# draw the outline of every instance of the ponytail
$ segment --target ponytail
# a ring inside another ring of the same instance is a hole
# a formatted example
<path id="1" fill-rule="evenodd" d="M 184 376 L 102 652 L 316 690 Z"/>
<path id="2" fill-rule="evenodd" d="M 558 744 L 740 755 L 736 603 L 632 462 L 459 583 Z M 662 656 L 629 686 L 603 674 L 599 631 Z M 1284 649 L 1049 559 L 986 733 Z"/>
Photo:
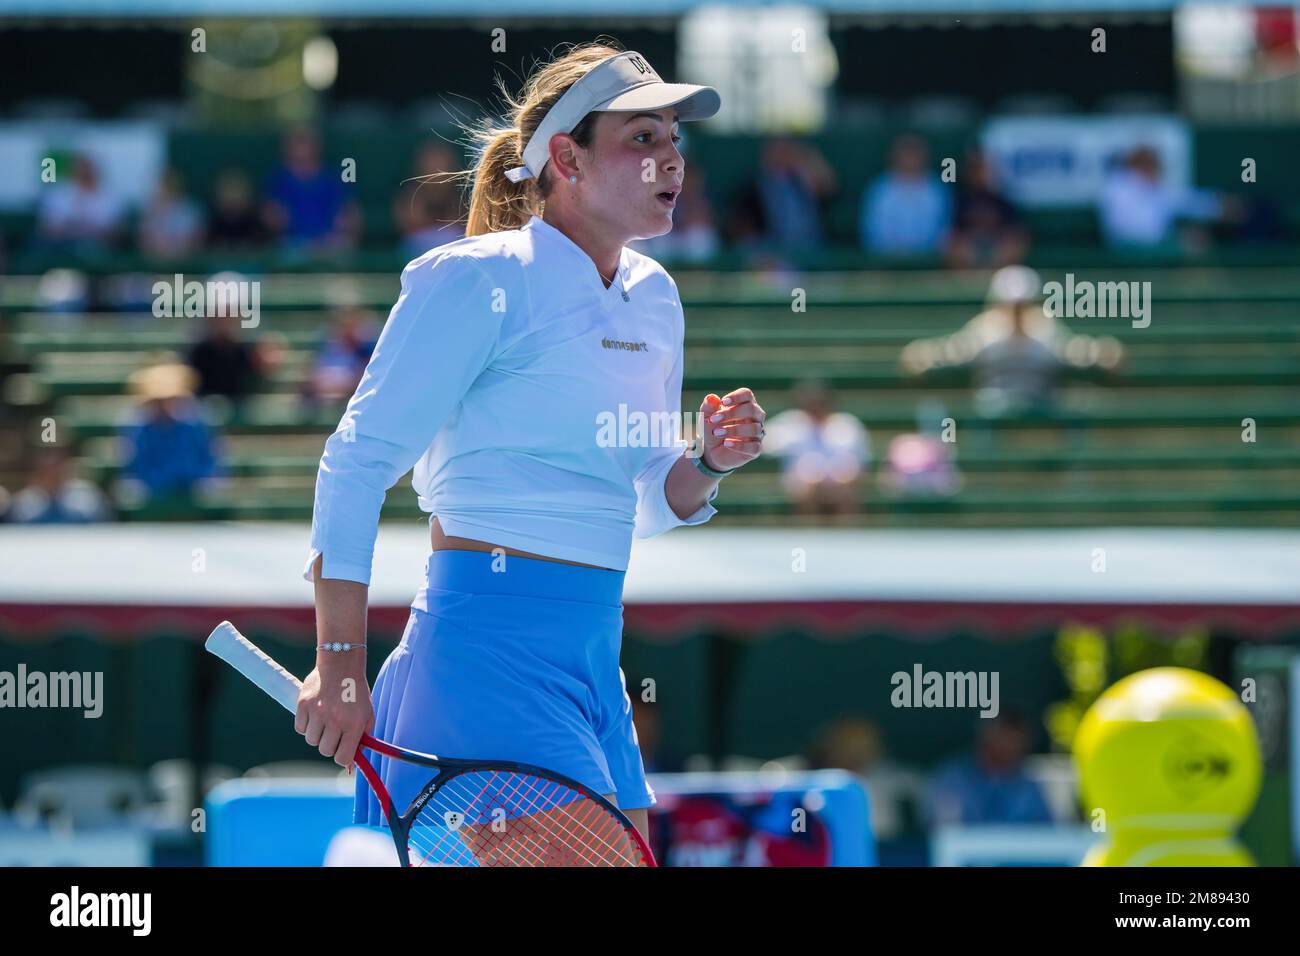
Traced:
<path id="1" fill-rule="evenodd" d="M 508 109 L 509 125 L 499 126 L 486 119 L 477 129 L 470 128 L 471 148 L 478 158 L 471 169 L 459 172 L 436 174 L 425 179 L 461 181 L 470 184 L 469 208 L 465 232 L 466 237 L 520 228 L 534 215 L 541 215 L 553 182 L 553 172 L 549 163 L 539 177 L 513 182 L 506 177 L 505 170 L 523 165 L 523 150 L 549 110 L 574 83 L 598 64 L 623 51 L 617 46 L 598 41 L 574 46 L 561 56 L 544 65 L 530 76 L 516 101 L 498 78 L 498 86 Z M 582 148 L 590 148 L 593 136 L 595 113 L 589 113 L 569 134 Z"/>
<path id="2" fill-rule="evenodd" d="M 492 130 L 479 134 L 484 144 L 474 170 L 465 236 L 472 236 L 520 228 L 532 215 L 541 213 L 544 201 L 537 180 L 530 179 L 514 183 L 506 177 L 505 170 L 523 165 L 521 132 L 517 127 Z"/>

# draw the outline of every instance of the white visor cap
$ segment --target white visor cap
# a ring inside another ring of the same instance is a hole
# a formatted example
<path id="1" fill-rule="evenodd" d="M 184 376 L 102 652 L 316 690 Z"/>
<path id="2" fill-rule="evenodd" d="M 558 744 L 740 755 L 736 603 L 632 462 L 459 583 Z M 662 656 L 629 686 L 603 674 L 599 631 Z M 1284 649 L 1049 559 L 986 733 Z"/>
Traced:
<path id="1" fill-rule="evenodd" d="M 549 158 L 549 141 L 555 134 L 571 132 L 591 111 L 652 111 L 675 106 L 679 121 L 703 120 L 712 116 L 720 109 L 720 96 L 713 87 L 678 83 L 665 83 L 638 52 L 628 51 L 605 59 L 573 84 L 547 113 L 523 151 L 524 165 L 506 170 L 505 175 L 513 182 L 539 177 Z"/>

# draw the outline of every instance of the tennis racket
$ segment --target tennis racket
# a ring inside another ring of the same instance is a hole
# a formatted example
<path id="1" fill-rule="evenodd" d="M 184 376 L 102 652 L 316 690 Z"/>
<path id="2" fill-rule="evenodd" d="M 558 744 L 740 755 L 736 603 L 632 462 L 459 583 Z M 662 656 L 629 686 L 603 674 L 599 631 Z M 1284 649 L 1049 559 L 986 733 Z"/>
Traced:
<path id="1" fill-rule="evenodd" d="M 411 751 L 364 734 L 354 760 L 380 803 L 402 866 L 656 866 L 653 855 L 633 823 L 607 799 L 572 779 L 544 769 L 512 762 L 451 759 Z M 207 639 L 205 649 L 228 663 L 291 713 L 296 713 L 301 683 L 240 633 L 230 622 L 221 622 Z M 390 794 L 363 749 L 430 770 L 431 777 L 403 813 L 396 812 Z"/>

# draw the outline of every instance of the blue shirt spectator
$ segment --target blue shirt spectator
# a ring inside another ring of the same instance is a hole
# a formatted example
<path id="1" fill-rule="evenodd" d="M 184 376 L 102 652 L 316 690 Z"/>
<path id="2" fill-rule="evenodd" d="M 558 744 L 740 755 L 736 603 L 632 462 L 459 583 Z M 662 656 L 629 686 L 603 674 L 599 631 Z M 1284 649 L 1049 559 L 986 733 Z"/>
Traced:
<path id="1" fill-rule="evenodd" d="M 142 211 L 138 225 L 138 238 L 141 251 L 154 259 L 179 259 L 196 251 L 202 243 L 204 232 L 204 214 L 197 202 L 186 195 L 183 177 L 176 170 L 172 169 L 165 172 L 154 195 Z"/>
<path id="2" fill-rule="evenodd" d="M 998 717 L 982 720 L 974 754 L 957 759 L 941 767 L 935 774 L 930 785 L 927 804 L 931 824 L 1043 824 L 1053 822 L 1053 817 L 1042 792 L 1037 783 L 1024 773 L 1023 764 L 1029 742 L 1027 727 L 1023 718 L 1005 709 Z"/>
<path id="3" fill-rule="evenodd" d="M 89 155 L 78 155 L 73 162 L 69 182 L 59 182 L 43 190 L 38 208 L 33 245 L 37 252 L 52 252 L 75 257 L 92 257 L 103 253 L 116 242 L 126 217 L 126 204 L 104 184 L 97 166 Z"/>
<path id="4" fill-rule="evenodd" d="M 329 235 L 334 229 L 336 220 L 343 208 L 346 198 L 337 176 L 322 169 L 311 175 L 301 176 L 285 168 L 272 173 L 267 188 L 268 198 L 284 210 L 284 226 L 282 237 L 290 241 L 309 242 Z"/>
<path id="5" fill-rule="evenodd" d="M 216 463 L 211 430 L 192 408 L 184 411 L 170 410 L 152 415 L 148 418 L 127 428 L 124 437 L 130 448 L 126 468 L 127 475 L 143 484 L 150 497 L 192 490 L 200 481 L 216 476 Z"/>
<path id="6" fill-rule="evenodd" d="M 332 170 L 322 164 L 320 146 L 316 136 L 305 130 L 297 130 L 285 138 L 282 165 L 268 178 L 266 186 L 266 217 L 270 231 L 292 246 L 344 247 L 355 243 L 361 219 L 355 204 L 348 199 L 338 170 Z"/>
<path id="7" fill-rule="evenodd" d="M 350 396 L 359 383 L 377 343 L 378 334 L 369 312 L 357 302 L 342 301 L 334 310 L 327 336 L 318 349 L 309 380 L 304 385 L 308 400 L 330 402 L 343 400 Z"/>
<path id="8" fill-rule="evenodd" d="M 142 486 L 146 499 L 193 493 L 201 483 L 216 477 L 218 468 L 214 436 L 192 396 L 196 377 L 194 371 L 185 365 L 166 363 L 143 369 L 132 376 L 131 387 L 142 401 L 137 419 L 123 428 L 125 477 Z"/>
<path id="9" fill-rule="evenodd" d="M 780 247 L 787 249 L 810 249 L 820 245 L 822 237 L 821 208 L 836 188 L 836 178 L 829 164 L 815 148 L 788 137 L 775 137 L 764 145 L 759 195 L 770 238 Z"/>
<path id="10" fill-rule="evenodd" d="M 435 247 L 464 237 L 464 226 L 460 191 L 450 177 L 457 164 L 456 155 L 440 141 L 433 141 L 422 146 L 416 159 L 412 180 L 406 182 L 393 201 L 393 217 L 402 235 L 403 254 L 408 258 L 416 258 Z"/>
<path id="11" fill-rule="evenodd" d="M 882 255 L 923 255 L 940 253 L 945 243 L 952 218 L 952 197 L 937 176 L 927 171 L 928 151 L 923 141 L 913 136 L 904 136 L 895 142 L 891 156 L 891 169 L 875 180 L 863 195 L 859 225 L 862 244 L 870 253 Z"/>
<path id="12" fill-rule="evenodd" d="M 1211 191 L 1175 187 L 1164 182 L 1159 154 L 1149 147 L 1137 147 L 1125 158 L 1123 165 L 1108 174 L 1097 202 L 1101 231 L 1106 243 L 1112 247 L 1139 246 L 1153 247 L 1176 241 L 1175 227 L 1180 220 L 1214 222 L 1225 213 L 1223 200 Z"/>
<path id="13" fill-rule="evenodd" d="M 13 497 L 8 520 L 25 524 L 71 524 L 90 523 L 108 520 L 110 516 L 105 497 L 97 486 L 75 476 L 73 459 L 65 448 L 46 448 L 37 454 L 28 484 Z"/>
<path id="14" fill-rule="evenodd" d="M 974 757 L 965 757 L 944 766 L 936 775 L 932 783 L 930 806 L 933 822 L 940 823 L 984 824 L 1009 824 L 1052 823 L 1052 817 L 1039 785 L 1019 771 L 1007 774 L 993 774 L 982 768 Z"/>

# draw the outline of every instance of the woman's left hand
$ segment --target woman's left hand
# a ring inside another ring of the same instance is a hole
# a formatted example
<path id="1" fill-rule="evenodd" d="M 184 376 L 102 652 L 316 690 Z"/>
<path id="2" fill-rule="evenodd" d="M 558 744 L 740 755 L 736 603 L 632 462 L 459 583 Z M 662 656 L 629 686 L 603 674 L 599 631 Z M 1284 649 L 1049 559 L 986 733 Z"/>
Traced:
<path id="1" fill-rule="evenodd" d="M 710 392 L 700 406 L 704 464 L 718 471 L 724 471 L 739 467 L 758 457 L 761 452 L 766 413 L 758 403 L 751 389 L 743 387 L 734 390 L 722 397 Z"/>

